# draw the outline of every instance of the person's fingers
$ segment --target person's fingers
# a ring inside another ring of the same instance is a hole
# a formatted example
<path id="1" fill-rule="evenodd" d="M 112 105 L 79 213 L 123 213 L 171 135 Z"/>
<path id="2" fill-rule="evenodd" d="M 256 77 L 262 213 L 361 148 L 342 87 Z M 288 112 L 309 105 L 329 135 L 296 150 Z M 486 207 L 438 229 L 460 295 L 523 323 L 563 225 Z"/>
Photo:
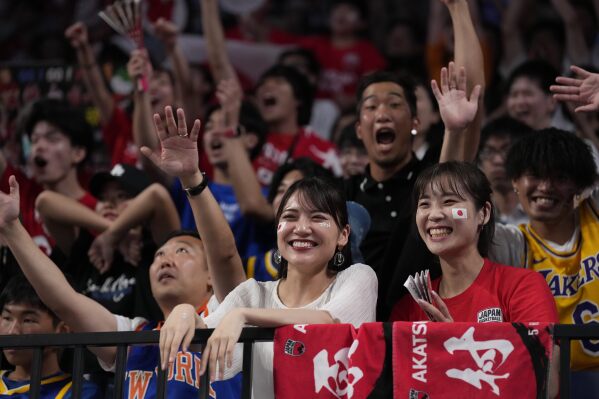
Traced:
<path id="1" fill-rule="evenodd" d="M 581 106 L 580 106 L 575 109 L 575 112 L 590 112 L 597 111 L 599 108 L 596 104 L 589 104 Z"/>
<path id="2" fill-rule="evenodd" d="M 160 141 L 164 141 L 168 136 L 167 132 L 166 131 L 162 120 L 159 114 L 155 113 L 153 116 L 153 119 L 156 132 Z"/>
<path id="3" fill-rule="evenodd" d="M 20 195 L 19 192 L 19 185 L 17 180 L 15 176 L 11 175 L 9 178 L 9 195 L 13 198 L 17 200 L 18 203 Z"/>
<path id="4" fill-rule="evenodd" d="M 584 80 L 574 78 L 566 77 L 561 77 L 561 76 L 556 78 L 556 82 L 564 86 L 571 86 L 578 87 L 582 85 L 583 81 Z"/>
<path id="5" fill-rule="evenodd" d="M 448 72 L 447 68 L 443 67 L 441 70 L 440 76 L 441 92 L 444 94 L 448 92 L 449 90 Z"/>
<path id="6" fill-rule="evenodd" d="M 417 302 L 423 310 L 431 316 L 433 321 L 443 321 L 446 319 L 445 318 L 441 311 L 431 304 L 423 300 L 419 299 L 418 298 Z"/>
<path id="7" fill-rule="evenodd" d="M 437 80 L 432 80 L 431 83 L 431 88 L 435 97 L 438 103 L 439 102 L 442 100 L 442 94 L 436 81 Z"/>
<path id="8" fill-rule="evenodd" d="M 156 154 L 148 147 L 144 146 L 140 147 L 140 152 L 149 159 L 158 167 L 160 168 L 161 164 L 161 158 Z"/>
<path id="9" fill-rule="evenodd" d="M 183 351 L 187 352 L 192 340 L 193 339 L 195 334 L 195 330 L 194 326 L 190 325 L 184 335 L 183 338 L 182 342 L 181 347 Z"/>
<path id="10" fill-rule="evenodd" d="M 199 135 L 201 127 L 201 123 L 199 119 L 195 119 L 192 129 L 190 133 L 190 140 L 193 142 L 197 142 Z"/>
<path id="11" fill-rule="evenodd" d="M 455 72 L 455 64 L 454 62 L 450 62 L 448 68 L 449 88 L 453 89 L 457 88 L 457 75 Z"/>
<path id="12" fill-rule="evenodd" d="M 473 89 L 470 97 L 470 101 L 474 103 L 478 103 L 479 99 L 482 89 L 481 85 L 476 85 Z"/>
<path id="13" fill-rule="evenodd" d="M 434 291 L 432 291 L 433 297 L 434 300 L 438 308 L 446 319 L 452 320 L 451 314 L 450 314 L 449 310 L 444 302 L 438 294 Z"/>
<path id="14" fill-rule="evenodd" d="M 571 71 L 572 71 L 578 75 L 579 75 L 585 78 L 591 75 L 592 74 L 588 71 L 582 68 L 575 65 L 573 65 L 570 67 Z"/>
<path id="15" fill-rule="evenodd" d="M 549 90 L 553 93 L 562 94 L 579 94 L 580 90 L 580 88 L 576 86 L 569 86 L 555 85 L 551 85 Z"/>
<path id="16" fill-rule="evenodd" d="M 184 110 L 182 108 L 178 108 L 177 111 L 177 116 L 178 134 L 181 136 L 187 136 L 188 134 Z"/>
<path id="17" fill-rule="evenodd" d="M 554 98 L 559 101 L 568 102 L 578 102 L 580 99 L 579 95 L 575 94 L 554 94 L 553 97 Z"/>
<path id="18" fill-rule="evenodd" d="M 170 343 L 168 363 L 171 364 L 175 361 L 175 358 L 178 352 L 184 337 L 185 330 L 180 328 L 176 328 L 173 334 L 173 338 Z"/>
<path id="19" fill-rule="evenodd" d="M 211 342 L 212 341 L 208 340 L 202 351 L 202 359 L 200 369 L 200 375 L 203 375 L 206 371 L 208 367 L 209 358 L 212 351 Z"/>
<path id="20" fill-rule="evenodd" d="M 168 362 L 170 343 L 170 329 L 165 326 L 160 330 L 159 345 L 159 349 L 161 357 L 161 367 L 164 371 Z"/>
<path id="21" fill-rule="evenodd" d="M 217 339 L 214 339 L 212 343 L 212 347 L 208 361 L 209 371 L 209 375 L 210 381 L 214 381 L 215 377 L 216 366 L 218 358 L 218 353 L 220 349 L 220 341 L 217 337 Z"/>
<path id="22" fill-rule="evenodd" d="M 177 127 L 175 120 L 174 114 L 171 106 L 166 106 L 165 109 L 165 115 L 167 130 L 167 134 L 170 136 L 174 136 L 178 134 Z"/>
<path id="23" fill-rule="evenodd" d="M 466 91 L 467 89 L 467 83 L 466 72 L 464 67 L 460 67 L 458 73 L 457 83 L 457 87 L 459 90 Z"/>
<path id="24" fill-rule="evenodd" d="M 225 351 L 226 361 L 226 366 L 229 368 L 233 367 L 232 366 L 232 362 L 234 349 L 235 347 L 236 341 L 229 339 L 227 342 L 226 350 Z M 224 365 L 225 363 L 223 363 L 223 367 L 220 369 L 223 371 L 223 375 L 221 375 L 221 380 L 224 379 Z"/>

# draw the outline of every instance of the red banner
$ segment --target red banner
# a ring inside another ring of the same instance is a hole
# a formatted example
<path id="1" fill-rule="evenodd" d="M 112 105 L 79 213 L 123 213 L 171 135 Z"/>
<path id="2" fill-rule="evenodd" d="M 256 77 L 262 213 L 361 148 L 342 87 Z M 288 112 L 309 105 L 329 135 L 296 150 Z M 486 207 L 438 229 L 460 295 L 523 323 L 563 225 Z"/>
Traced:
<path id="1" fill-rule="evenodd" d="M 553 347 L 550 324 L 544 323 L 513 324 L 509 323 L 398 323 L 368 323 L 357 329 L 350 325 L 302 325 L 279 328 L 275 334 L 274 347 L 274 366 L 275 396 L 288 399 L 327 398 L 357 399 L 362 398 L 382 398 L 413 399 L 457 397 L 495 398 L 542 398 L 546 396 L 548 369 Z"/>

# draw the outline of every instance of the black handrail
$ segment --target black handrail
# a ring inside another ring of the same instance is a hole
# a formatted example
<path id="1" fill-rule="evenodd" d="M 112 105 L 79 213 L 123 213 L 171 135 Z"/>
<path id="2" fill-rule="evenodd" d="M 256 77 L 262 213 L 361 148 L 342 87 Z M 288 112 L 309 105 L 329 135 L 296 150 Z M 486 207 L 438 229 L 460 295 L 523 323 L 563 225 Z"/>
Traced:
<path id="1" fill-rule="evenodd" d="M 117 346 L 114 398 L 122 398 L 123 382 L 125 370 L 127 347 L 131 345 L 158 344 L 160 331 L 139 331 L 137 332 L 110 332 L 59 334 L 0 335 L 0 348 L 34 348 L 34 363 L 32 367 L 31 380 L 30 399 L 38 399 L 40 394 L 42 351 L 44 347 L 70 347 L 75 349 L 73 372 L 73 397 L 78 398 L 81 392 L 81 385 L 83 369 L 83 348 L 87 346 Z M 566 399 L 570 397 L 570 344 L 571 340 L 590 339 L 599 339 L 599 324 L 573 325 L 558 324 L 554 326 L 554 337 L 559 340 L 560 350 L 560 397 Z M 244 344 L 242 399 L 251 398 L 252 364 L 252 348 L 254 342 L 273 341 L 275 329 L 250 327 L 243 329 L 239 341 Z M 157 398 L 164 398 L 166 394 L 166 383 L 167 373 L 162 371 L 159 366 Z M 197 330 L 191 343 L 198 344 L 204 344 L 212 333 L 212 329 Z M 199 398 L 208 398 L 207 372 L 202 378 L 201 387 Z"/>

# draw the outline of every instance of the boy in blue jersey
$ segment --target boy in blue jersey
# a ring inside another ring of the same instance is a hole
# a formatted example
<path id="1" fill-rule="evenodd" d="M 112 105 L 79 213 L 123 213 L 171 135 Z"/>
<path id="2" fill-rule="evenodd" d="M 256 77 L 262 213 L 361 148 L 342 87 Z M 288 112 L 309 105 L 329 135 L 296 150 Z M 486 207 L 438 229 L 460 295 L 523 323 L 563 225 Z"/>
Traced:
<path id="1" fill-rule="evenodd" d="M 0 297 L 1 314 L 0 327 L 0 334 L 4 335 L 27 334 L 44 334 L 69 332 L 66 324 L 62 321 L 42 303 L 31 286 L 24 277 L 18 275 L 9 280 Z M 33 353 L 32 349 L 16 349 L 4 348 L 3 353 L 7 360 L 14 370 L 0 370 L 0 398 L 28 398 L 29 394 Z M 72 379 L 70 375 L 63 372 L 59 365 L 59 350 L 55 348 L 45 348 L 42 359 L 42 377 L 40 393 L 40 399 L 51 399 L 58 398 L 67 399 L 71 398 Z M 101 397 L 98 386 L 85 380 L 82 387 L 82 399 L 89 399 Z"/>

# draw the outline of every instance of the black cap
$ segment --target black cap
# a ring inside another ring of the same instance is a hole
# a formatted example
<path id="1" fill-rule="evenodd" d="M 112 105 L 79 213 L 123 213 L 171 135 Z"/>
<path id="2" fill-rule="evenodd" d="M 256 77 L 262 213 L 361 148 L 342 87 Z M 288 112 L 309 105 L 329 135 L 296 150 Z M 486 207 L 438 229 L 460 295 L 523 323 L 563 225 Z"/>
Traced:
<path id="1" fill-rule="evenodd" d="M 99 199 L 99 197 L 105 185 L 109 182 L 114 181 L 119 183 L 122 189 L 126 191 L 131 197 L 135 197 L 151 184 L 151 182 L 145 172 L 130 165 L 124 164 L 116 164 L 110 171 L 98 172 L 92 178 L 89 186 L 91 194 Z"/>

